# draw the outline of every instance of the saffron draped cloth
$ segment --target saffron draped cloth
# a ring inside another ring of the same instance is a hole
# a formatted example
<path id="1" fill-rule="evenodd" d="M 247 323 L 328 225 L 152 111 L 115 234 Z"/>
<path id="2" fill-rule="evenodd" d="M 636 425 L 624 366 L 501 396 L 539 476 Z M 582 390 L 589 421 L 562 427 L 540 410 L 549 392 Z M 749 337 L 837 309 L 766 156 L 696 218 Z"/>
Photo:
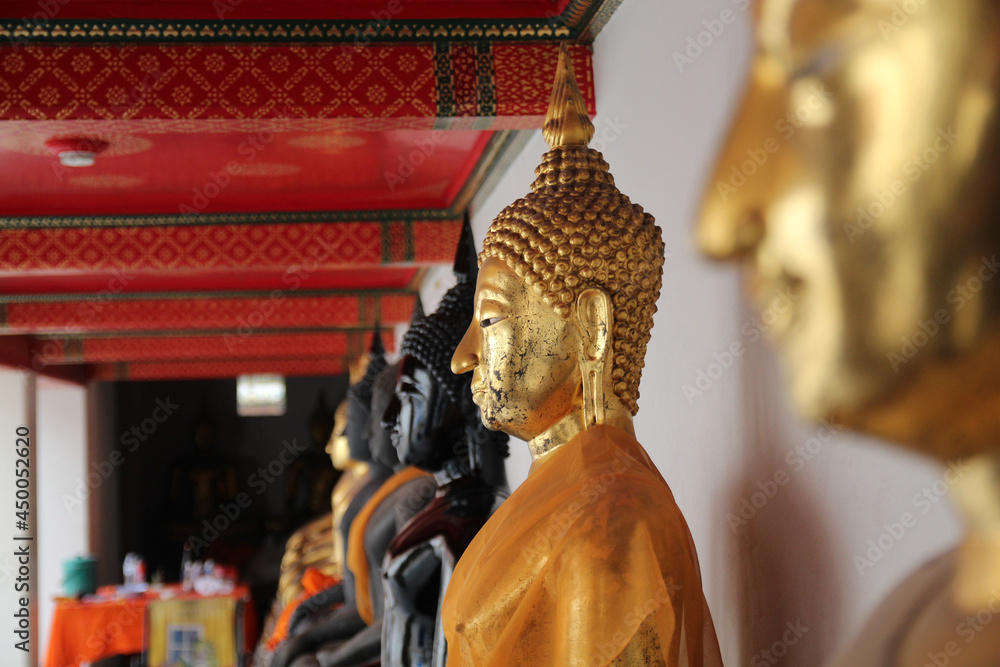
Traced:
<path id="1" fill-rule="evenodd" d="M 426 472 L 411 466 L 396 473 L 385 481 L 357 515 L 351 525 L 348 538 L 348 548 L 346 558 L 346 564 L 354 576 L 357 609 L 361 618 L 370 626 L 374 621 L 374 610 L 371 597 L 370 580 L 371 574 L 364 541 L 367 527 L 374 513 L 388 496 L 408 482 L 423 477 L 430 476 Z"/>
<path id="2" fill-rule="evenodd" d="M 455 568 L 443 601 L 442 616 L 448 647 L 448 667 L 606 667 L 610 665 L 665 665 L 669 667 L 720 667 L 722 663 L 713 623 L 705 601 L 696 551 L 688 527 L 665 481 L 635 438 L 615 427 L 597 426 L 587 430 L 533 465 L 527 479 L 501 506 L 472 542 Z"/>

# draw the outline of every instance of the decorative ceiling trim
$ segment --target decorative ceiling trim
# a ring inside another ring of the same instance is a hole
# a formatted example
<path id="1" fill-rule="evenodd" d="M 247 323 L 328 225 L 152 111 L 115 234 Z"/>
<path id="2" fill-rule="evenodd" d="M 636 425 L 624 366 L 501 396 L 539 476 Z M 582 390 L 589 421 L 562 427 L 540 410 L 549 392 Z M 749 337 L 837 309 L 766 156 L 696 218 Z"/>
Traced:
<path id="1" fill-rule="evenodd" d="M 412 292 L 300 293 L 291 291 L 274 290 L 257 296 L 207 295 L 194 297 L 189 294 L 172 295 L 160 293 L 153 295 L 71 295 L 17 296 L 3 295 L 0 304 L 0 333 L 77 334 L 89 332 L 121 332 L 187 330 L 193 329 L 229 331 L 242 341 L 264 330 L 293 328 L 298 329 L 371 326 L 378 323 L 388 326 L 409 323 L 416 295 Z"/>
<path id="2" fill-rule="evenodd" d="M 259 20 L 57 19 L 33 20 L 22 18 L 0 18 L 0 38 L 5 38 L 16 46 L 41 43 L 88 43 L 98 41 L 114 43 L 233 43 L 266 41 L 276 43 L 338 43 L 347 48 L 364 48 L 374 43 L 397 42 L 430 42 L 459 40 L 480 41 L 534 41 L 552 39 L 592 41 L 622 0 L 572 0 L 560 14 L 547 17 L 512 19 L 467 19 L 375 20 L 367 19 L 318 21 L 314 20 Z"/>
<path id="3" fill-rule="evenodd" d="M 167 361 L 208 361 L 237 357 L 244 360 L 259 359 L 264 360 L 356 357 L 369 346 L 373 333 L 369 330 L 353 330 L 316 333 L 277 333 L 263 332 L 241 339 L 231 334 L 206 335 L 202 333 L 187 335 L 152 336 L 146 335 L 81 337 L 77 336 L 51 337 L 36 337 L 31 344 L 32 357 L 44 360 L 45 364 L 109 363 Z M 384 342 L 388 350 L 392 351 L 394 340 L 390 335 Z"/>
<path id="4" fill-rule="evenodd" d="M 285 376 L 302 376 L 339 375 L 348 372 L 350 359 L 285 359 L 281 360 L 234 360 L 179 362 L 143 362 L 93 365 L 89 367 L 88 379 L 96 381 L 163 380 L 232 378 L 245 374 L 275 373 Z"/>
<path id="5" fill-rule="evenodd" d="M 38 45 L 20 49 L 0 48 L 0 121 L 130 120 L 162 120 L 173 125 L 185 120 L 225 119 L 265 121 L 262 131 L 277 132 L 286 124 L 312 119 L 346 119 L 363 124 L 399 122 L 412 126 L 412 119 L 448 119 L 449 129 L 524 129 L 542 126 L 556 64 L 557 43 L 443 43 L 435 44 L 381 44 L 345 52 L 333 45 L 293 46 L 280 44 L 174 45 L 140 44 L 122 48 L 106 43 L 63 46 Z M 571 50 L 577 78 L 593 112 L 592 56 L 590 46 L 574 45 Z M 441 123 L 425 122 L 424 129 L 440 128 Z"/>
<path id="6" fill-rule="evenodd" d="M 454 222 L 457 215 L 446 209 L 388 209 L 375 211 L 292 211 L 221 213 L 200 213 L 196 215 L 168 214 L 158 215 L 108 216 L 49 216 L 27 217 L 0 217 L 0 229 L 88 228 L 205 225 L 278 225 L 298 223 L 346 224 L 370 222 L 389 224 L 401 224 Z"/>
<path id="7" fill-rule="evenodd" d="M 387 221 L 323 223 L 214 224 L 201 225 L 118 226 L 59 227 L 43 229 L 8 229 L 0 238 L 0 272 L 106 271 L 219 270 L 275 270 L 284 272 L 288 283 L 301 282 L 316 271 L 325 268 L 413 263 L 427 264 L 448 262 L 453 258 L 461 227 L 460 219 L 439 221 Z"/>

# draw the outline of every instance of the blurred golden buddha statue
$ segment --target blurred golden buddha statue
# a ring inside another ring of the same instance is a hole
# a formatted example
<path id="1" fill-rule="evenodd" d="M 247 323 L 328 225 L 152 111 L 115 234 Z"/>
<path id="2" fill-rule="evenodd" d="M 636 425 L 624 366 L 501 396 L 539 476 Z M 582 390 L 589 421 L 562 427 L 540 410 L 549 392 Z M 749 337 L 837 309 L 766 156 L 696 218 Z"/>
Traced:
<path id="1" fill-rule="evenodd" d="M 332 511 L 308 523 L 293 534 L 286 543 L 286 551 L 282 560 L 278 596 L 281 606 L 287 605 L 302 593 L 302 578 L 307 568 L 314 568 L 331 577 L 342 578 L 345 555 L 341 526 L 346 509 L 359 490 L 364 486 L 369 466 L 368 462 L 352 460 L 346 436 L 347 400 L 340 402 L 335 414 L 335 427 L 326 448 L 334 467 L 342 472 L 332 492 L 331 501 Z"/>
<path id="2" fill-rule="evenodd" d="M 960 548 L 929 564 L 903 584 L 868 623 L 855 645 L 834 663 L 856 666 L 1000 665 L 1000 622 L 982 626 L 978 617 L 1000 613 L 1000 315 L 998 173 L 997 99 L 1000 89 L 1000 4 L 991 0 L 761 0 L 756 6 L 757 49 L 744 102 L 709 187 L 698 228 L 699 245 L 713 258 L 741 260 L 747 268 L 750 293 L 774 323 L 768 329 L 785 367 L 795 405 L 809 418 L 831 417 L 846 426 L 892 440 L 952 464 L 946 480 L 970 530 Z"/>
<path id="3" fill-rule="evenodd" d="M 665 247 L 653 218 L 619 192 L 601 154 L 587 147 L 594 131 L 563 48 L 544 134 L 552 150 L 544 156 L 531 193 L 499 214 L 485 238 L 477 284 L 474 317 L 451 362 L 455 373 L 472 372 L 472 392 L 486 426 L 526 440 L 534 460 L 528 478 L 488 521 L 457 564 L 443 602 L 442 615 L 450 666 L 525 666 L 540 667 L 629 665 L 712 666 L 722 664 L 713 626 L 704 598 L 697 557 L 688 528 L 667 486 L 634 435 L 632 417 L 637 411 L 638 385 L 661 281 Z"/>

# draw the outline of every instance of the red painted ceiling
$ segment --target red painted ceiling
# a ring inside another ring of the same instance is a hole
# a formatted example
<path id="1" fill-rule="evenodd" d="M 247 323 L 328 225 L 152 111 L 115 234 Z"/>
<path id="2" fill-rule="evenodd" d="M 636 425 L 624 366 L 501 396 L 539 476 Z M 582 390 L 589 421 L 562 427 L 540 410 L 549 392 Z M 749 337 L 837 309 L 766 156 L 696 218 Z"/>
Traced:
<path id="1" fill-rule="evenodd" d="M 108 138 L 109 146 L 90 168 L 63 167 L 45 148 L 46 134 L 43 130 L 4 128 L 14 123 L 0 123 L 0 198 L 7 216 L 176 214 L 188 212 L 209 213 L 267 211 L 325 211 L 403 209 L 444 209 L 450 206 L 480 158 L 493 132 L 459 131 L 431 133 L 418 131 L 354 132 L 245 132 L 134 134 Z"/>
<path id="2" fill-rule="evenodd" d="M 0 42 L 0 362 L 79 381 L 231 377 L 241 373 L 340 374 L 368 346 L 375 323 L 388 327 L 408 322 L 425 267 L 452 262 L 463 215 L 478 191 L 502 170 L 525 139 L 515 131 L 541 127 L 558 52 L 556 42 L 522 41 L 551 19 L 566 20 L 581 31 L 605 21 L 618 0 L 307 0 L 279 3 L 260 0 L 172 1 L 20 0 L 0 4 L 0 32 L 42 11 L 30 35 L 23 29 Z M 322 23 L 323 35 L 342 34 L 341 43 L 274 41 L 293 29 L 313 35 L 309 21 L 370 21 L 396 21 L 391 44 L 366 31 L 364 49 L 345 46 L 354 37 L 342 24 Z M 108 144 L 90 168 L 63 167 L 46 146 L 47 140 L 83 137 Z M 128 34 L 102 23 L 91 42 L 80 31 L 83 19 L 176 19 L 175 27 Z M 265 41 L 226 43 L 221 21 L 269 21 Z M 596 111 L 589 46 L 571 47 L 577 74 L 592 114 Z M 473 24 L 456 28 L 453 19 L 476 19 L 481 41 L 449 41 Z M 197 42 L 208 22 L 213 24 L 210 45 Z M 57 42 L 75 24 L 77 32 L 66 46 Z"/>

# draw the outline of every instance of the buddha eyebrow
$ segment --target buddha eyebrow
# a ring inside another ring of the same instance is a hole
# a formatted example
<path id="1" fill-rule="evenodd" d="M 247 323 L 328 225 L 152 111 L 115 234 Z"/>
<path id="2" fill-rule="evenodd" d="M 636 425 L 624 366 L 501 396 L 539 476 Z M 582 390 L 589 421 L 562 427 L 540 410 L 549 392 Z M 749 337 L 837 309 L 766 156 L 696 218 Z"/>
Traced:
<path id="1" fill-rule="evenodd" d="M 480 296 L 478 303 L 480 307 L 484 304 L 489 304 L 502 306 L 508 305 L 509 301 L 500 294 L 489 290 L 484 290 L 480 292 Z"/>

